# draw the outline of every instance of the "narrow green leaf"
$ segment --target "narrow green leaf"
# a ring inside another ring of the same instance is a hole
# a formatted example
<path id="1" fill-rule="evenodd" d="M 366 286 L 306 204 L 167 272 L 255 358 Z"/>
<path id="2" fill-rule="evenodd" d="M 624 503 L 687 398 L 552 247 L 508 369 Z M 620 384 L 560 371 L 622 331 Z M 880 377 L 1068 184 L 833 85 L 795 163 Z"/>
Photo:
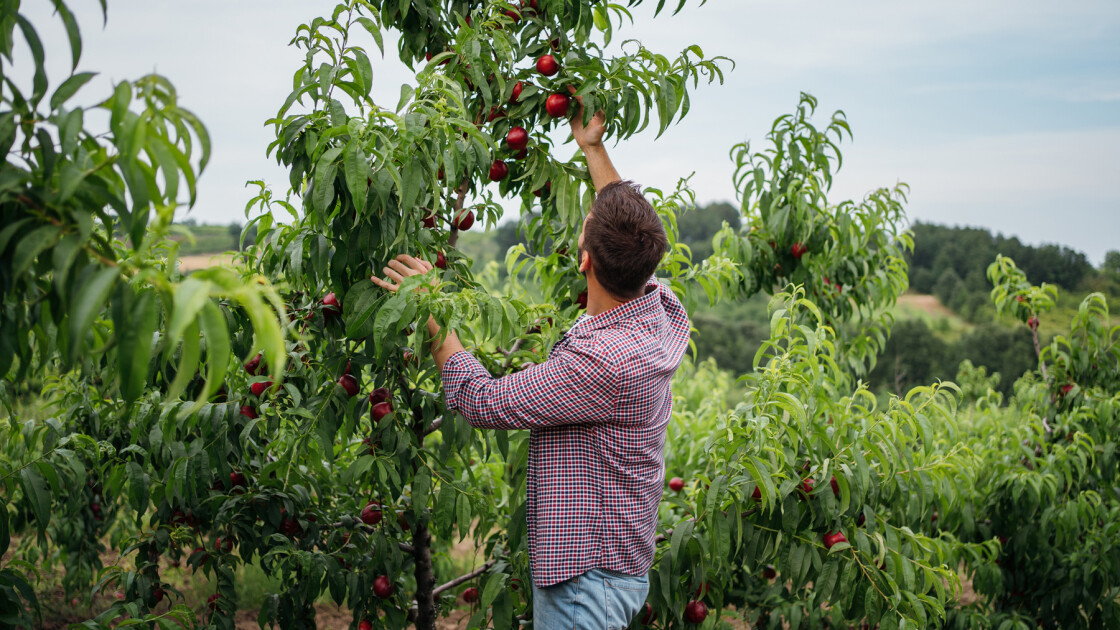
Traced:
<path id="1" fill-rule="evenodd" d="M 200 321 L 202 332 L 206 340 L 207 358 L 207 374 L 205 384 L 197 402 L 201 404 L 210 398 L 220 387 L 223 383 L 230 363 L 231 351 L 229 332 L 226 320 L 214 301 L 207 301 L 202 309 Z"/>
<path id="2" fill-rule="evenodd" d="M 72 75 L 57 88 L 51 97 L 50 102 L 50 106 L 52 110 L 57 110 L 81 88 L 97 74 L 93 72 L 83 72 Z"/>
<path id="3" fill-rule="evenodd" d="M 69 359 L 71 363 L 75 361 L 83 347 L 83 343 L 90 331 L 94 320 L 102 310 L 119 277 L 119 270 L 114 267 L 99 268 L 99 263 L 91 263 L 87 269 L 94 268 L 93 272 L 86 277 L 84 282 L 77 283 L 74 296 L 71 301 L 70 320 L 70 346 Z"/>

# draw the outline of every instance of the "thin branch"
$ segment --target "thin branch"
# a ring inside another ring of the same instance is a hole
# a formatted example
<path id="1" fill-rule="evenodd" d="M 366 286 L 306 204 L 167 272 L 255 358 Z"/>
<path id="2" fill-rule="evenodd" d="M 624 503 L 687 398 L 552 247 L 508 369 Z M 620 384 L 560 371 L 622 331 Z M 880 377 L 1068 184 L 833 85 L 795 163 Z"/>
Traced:
<path id="1" fill-rule="evenodd" d="M 508 371 L 512 364 L 513 356 L 520 348 L 524 340 L 519 337 L 514 343 L 511 349 L 507 352 L 500 349 L 507 358 L 503 365 L 504 371 Z"/>
<path id="2" fill-rule="evenodd" d="M 457 196 L 450 219 L 450 235 L 448 241 L 449 246 L 456 247 L 458 236 L 459 231 L 456 226 L 457 222 L 456 220 L 462 209 L 469 184 L 469 179 L 464 178 L 457 190 Z"/>
<path id="3" fill-rule="evenodd" d="M 433 589 L 433 595 L 436 596 L 445 591 L 475 578 L 484 573 L 497 563 L 494 559 L 488 561 L 477 569 L 454 579 Z"/>
<path id="4" fill-rule="evenodd" d="M 440 429 L 443 421 L 443 417 L 442 416 L 435 419 L 423 433 L 424 437 Z"/>

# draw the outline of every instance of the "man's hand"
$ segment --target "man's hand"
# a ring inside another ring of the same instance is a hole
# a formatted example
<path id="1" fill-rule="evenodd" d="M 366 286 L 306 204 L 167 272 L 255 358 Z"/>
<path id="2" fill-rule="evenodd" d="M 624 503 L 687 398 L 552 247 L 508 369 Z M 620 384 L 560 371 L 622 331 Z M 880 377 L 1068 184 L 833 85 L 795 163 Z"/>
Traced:
<path id="1" fill-rule="evenodd" d="M 430 271 L 434 267 L 430 262 L 403 254 L 389 261 L 387 266 L 383 268 L 386 280 L 371 275 L 371 282 L 391 292 L 397 292 L 406 277 L 422 275 Z M 448 359 L 457 352 L 465 350 L 454 331 L 449 331 L 445 339 L 440 341 L 440 326 L 430 315 L 426 324 L 432 342 L 431 346 L 433 356 L 440 371 Z M 418 287 L 417 290 L 426 291 L 427 287 Z M 439 280 L 433 280 L 434 286 Z"/>
<path id="2" fill-rule="evenodd" d="M 371 276 L 371 281 L 381 287 L 395 293 L 399 288 L 405 277 L 425 274 L 433 268 L 432 263 L 404 254 L 389 261 L 387 266 L 382 269 L 387 279 L 383 280 L 375 276 Z"/>
<path id="3" fill-rule="evenodd" d="M 602 111 L 596 113 L 585 127 L 583 122 L 584 112 L 582 97 L 576 96 L 576 100 L 579 104 L 579 111 L 570 121 L 572 134 L 578 145 L 586 151 L 589 147 L 601 146 L 605 128 L 605 117 Z"/>
<path id="4" fill-rule="evenodd" d="M 586 126 L 583 122 L 584 110 L 582 97 L 576 96 L 576 100 L 579 104 L 579 111 L 570 121 L 573 137 L 584 153 L 594 188 L 598 191 L 607 185 L 620 180 L 619 176 L 602 144 L 605 127 L 605 114 L 601 111 L 597 112 Z M 569 89 L 574 95 L 575 89 L 569 85 Z"/>

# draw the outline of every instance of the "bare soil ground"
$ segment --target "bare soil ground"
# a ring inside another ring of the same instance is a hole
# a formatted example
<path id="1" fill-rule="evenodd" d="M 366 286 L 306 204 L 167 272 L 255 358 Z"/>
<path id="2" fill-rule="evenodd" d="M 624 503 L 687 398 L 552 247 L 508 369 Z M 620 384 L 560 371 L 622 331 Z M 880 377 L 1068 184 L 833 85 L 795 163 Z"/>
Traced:
<path id="1" fill-rule="evenodd" d="M 941 304 L 938 298 L 932 295 L 918 294 L 904 294 L 898 298 L 897 304 L 902 307 L 912 308 L 923 312 L 933 317 L 956 318 L 956 314 L 950 309 Z"/>
<path id="2" fill-rule="evenodd" d="M 180 257 L 180 269 L 185 272 L 190 271 L 194 271 L 215 266 L 227 266 L 231 264 L 233 258 L 231 254 L 225 253 L 213 254 L 189 255 Z"/>

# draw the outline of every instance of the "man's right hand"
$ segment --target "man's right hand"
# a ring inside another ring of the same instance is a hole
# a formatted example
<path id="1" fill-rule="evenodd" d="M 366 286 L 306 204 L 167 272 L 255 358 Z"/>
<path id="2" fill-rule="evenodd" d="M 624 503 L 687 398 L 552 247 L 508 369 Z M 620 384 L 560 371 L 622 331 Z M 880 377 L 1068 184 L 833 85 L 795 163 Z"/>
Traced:
<path id="1" fill-rule="evenodd" d="M 582 97 L 576 96 L 575 98 L 579 105 L 578 112 L 570 121 L 571 128 L 573 137 L 583 152 L 587 162 L 593 185 L 597 191 L 609 184 L 620 179 L 602 144 L 602 140 L 605 129 L 605 114 L 601 111 L 597 112 L 585 126 L 583 122 L 584 112 Z M 574 88 L 569 87 L 574 94 Z"/>
<path id="2" fill-rule="evenodd" d="M 605 119 L 603 112 L 597 112 L 586 126 L 583 124 L 584 111 L 581 97 L 576 97 L 579 104 L 579 111 L 570 121 L 572 134 L 578 145 L 586 151 L 587 148 L 601 146 L 605 129 L 604 125 Z"/>

